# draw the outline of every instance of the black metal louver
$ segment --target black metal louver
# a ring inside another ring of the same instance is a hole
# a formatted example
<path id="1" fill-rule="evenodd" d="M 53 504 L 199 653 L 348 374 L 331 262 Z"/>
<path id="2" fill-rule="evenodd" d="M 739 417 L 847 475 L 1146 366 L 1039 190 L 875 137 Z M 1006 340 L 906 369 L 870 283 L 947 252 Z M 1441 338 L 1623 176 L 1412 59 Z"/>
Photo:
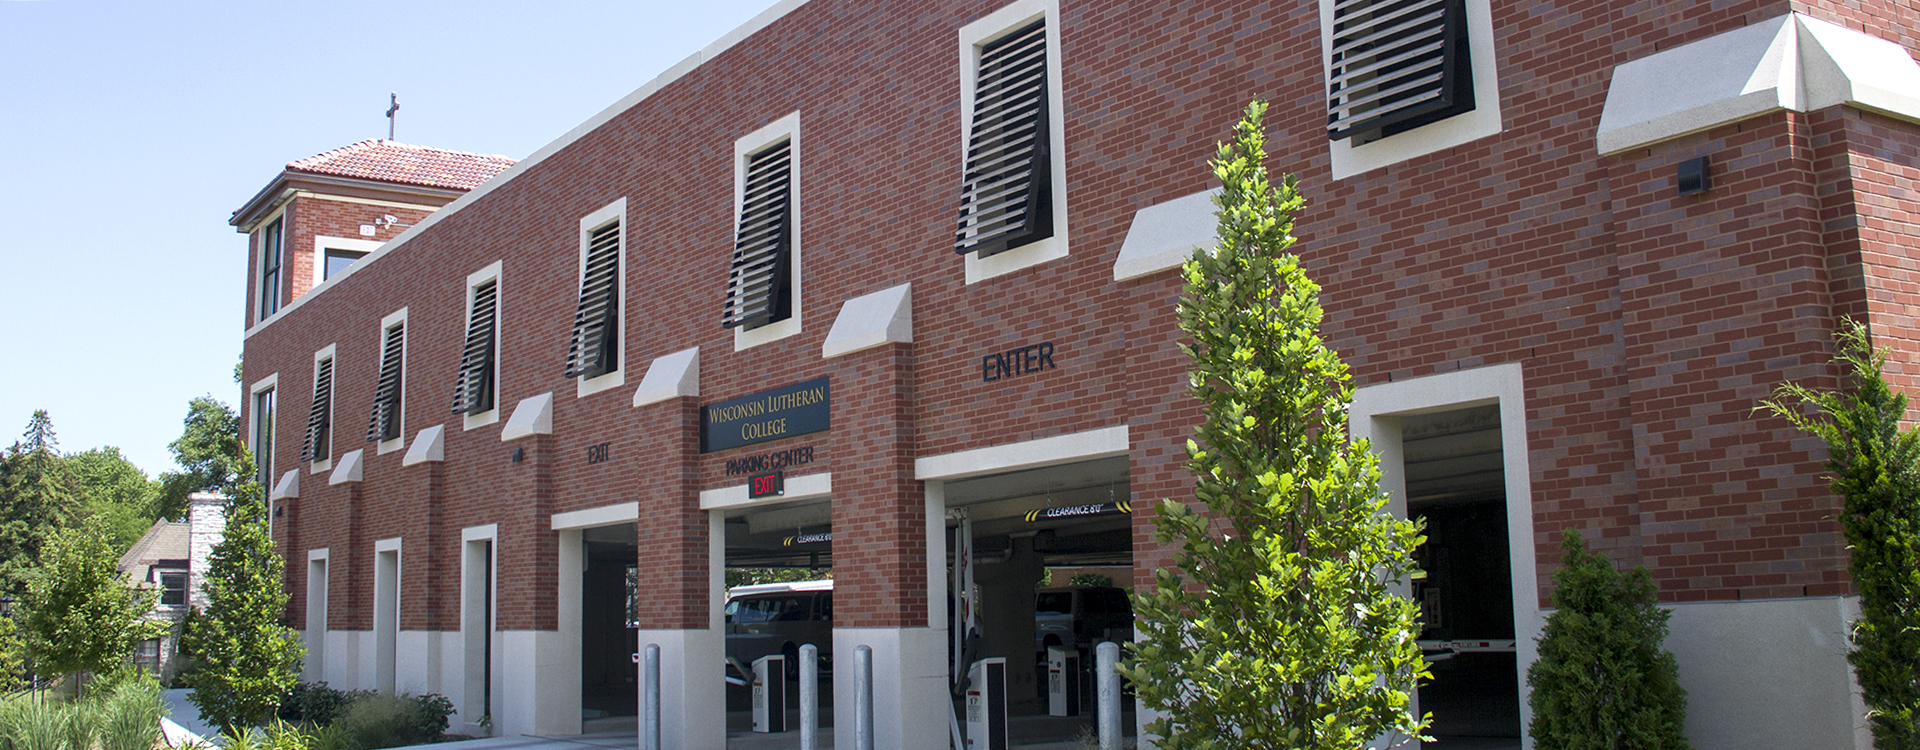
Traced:
<path id="1" fill-rule="evenodd" d="M 1051 166 L 1045 24 L 1042 20 L 982 47 L 975 91 L 972 128 L 966 152 L 955 250 L 960 254 L 972 252 L 983 258 L 1053 235 Z"/>
<path id="2" fill-rule="evenodd" d="M 494 384 L 494 365 L 496 341 L 497 278 L 474 287 L 468 326 L 462 358 L 457 376 L 452 413 L 477 414 L 493 408 L 495 403 Z"/>
<path id="3" fill-rule="evenodd" d="M 791 316 L 790 229 L 791 140 L 748 157 L 734 253 L 732 257 L 723 326 L 750 330 Z"/>
<path id="4" fill-rule="evenodd" d="M 619 264 L 620 224 L 616 222 L 591 232 L 569 353 L 565 373 L 565 377 L 596 377 L 618 369 Z"/>
<path id="5" fill-rule="evenodd" d="M 385 329 L 381 360 L 374 403 L 370 417 L 366 441 L 375 442 L 397 439 L 400 435 L 400 411 L 403 374 L 404 340 L 404 322 Z"/>
<path id="6" fill-rule="evenodd" d="M 1329 70 L 1329 138 L 1350 140 L 1356 146 L 1475 109 L 1464 0 L 1336 0 Z"/>
<path id="7" fill-rule="evenodd" d="M 330 432 L 333 357 L 329 357 L 320 361 L 316 369 L 312 403 L 300 461 L 304 462 L 324 460 L 331 455 Z"/>

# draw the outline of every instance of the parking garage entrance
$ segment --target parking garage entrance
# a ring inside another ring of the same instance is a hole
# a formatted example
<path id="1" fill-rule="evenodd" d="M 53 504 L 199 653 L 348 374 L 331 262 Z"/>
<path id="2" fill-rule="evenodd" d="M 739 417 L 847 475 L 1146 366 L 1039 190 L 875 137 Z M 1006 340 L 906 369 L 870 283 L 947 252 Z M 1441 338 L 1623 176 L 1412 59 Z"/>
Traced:
<path id="1" fill-rule="evenodd" d="M 1423 627 L 1419 640 L 1434 678 L 1418 690 L 1417 710 L 1433 714 L 1430 732 L 1440 748 L 1491 749 L 1520 748 L 1521 716 L 1502 439 L 1498 404 L 1401 418 L 1408 515 L 1425 520 L 1428 542 L 1416 551 L 1420 568 L 1411 593 L 1422 609 Z"/>
<path id="2" fill-rule="evenodd" d="M 813 645 L 818 652 L 819 720 L 824 732 L 833 726 L 833 639 L 832 538 L 830 498 L 817 497 L 797 502 L 764 504 L 724 511 L 724 567 L 726 598 L 723 614 L 728 737 L 730 746 L 750 737 L 783 733 L 798 738 L 802 646 Z M 756 713 L 755 692 L 762 693 L 767 706 Z"/>
<path id="3" fill-rule="evenodd" d="M 635 523 L 626 523 L 582 529 L 581 534 L 586 561 L 582 573 L 581 622 L 581 707 L 583 721 L 637 715 L 638 689 L 632 654 L 637 651 L 639 573 L 636 568 L 637 540 Z"/>
<path id="4" fill-rule="evenodd" d="M 1131 500 L 1126 456 L 950 481 L 943 486 L 948 512 L 950 619 L 949 672 L 957 730 L 989 725 L 983 717 L 1004 705 L 1007 745 L 1067 742 L 1093 734 L 1096 713 L 1094 677 L 1095 645 L 1103 641 L 1126 642 L 1134 638 L 1129 597 L 1133 575 Z M 1131 734 L 1133 705 L 1130 691 L 1122 702 L 1124 727 Z M 1004 694 L 995 701 L 995 689 L 981 682 L 1004 682 Z M 999 747 L 999 743 L 976 739 L 977 747 Z"/>

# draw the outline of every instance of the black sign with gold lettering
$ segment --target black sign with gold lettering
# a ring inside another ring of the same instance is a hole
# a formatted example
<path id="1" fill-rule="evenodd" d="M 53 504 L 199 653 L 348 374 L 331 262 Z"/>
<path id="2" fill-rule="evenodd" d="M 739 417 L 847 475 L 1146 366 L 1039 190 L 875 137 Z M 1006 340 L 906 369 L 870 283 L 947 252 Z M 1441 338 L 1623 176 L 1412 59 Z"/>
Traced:
<path id="1" fill-rule="evenodd" d="M 701 428 L 701 452 L 711 452 L 827 430 L 830 426 L 830 399 L 828 378 L 812 380 L 702 407 Z"/>

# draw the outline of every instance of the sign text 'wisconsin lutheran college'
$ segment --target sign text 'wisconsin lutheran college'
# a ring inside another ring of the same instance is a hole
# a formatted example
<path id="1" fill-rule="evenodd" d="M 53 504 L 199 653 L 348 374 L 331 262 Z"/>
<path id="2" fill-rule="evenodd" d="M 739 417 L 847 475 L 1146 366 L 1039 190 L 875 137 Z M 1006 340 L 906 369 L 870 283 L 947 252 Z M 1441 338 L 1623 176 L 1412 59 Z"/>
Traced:
<path id="1" fill-rule="evenodd" d="M 701 407 L 701 452 L 710 452 L 827 430 L 830 426 L 829 379 L 820 378 Z"/>

